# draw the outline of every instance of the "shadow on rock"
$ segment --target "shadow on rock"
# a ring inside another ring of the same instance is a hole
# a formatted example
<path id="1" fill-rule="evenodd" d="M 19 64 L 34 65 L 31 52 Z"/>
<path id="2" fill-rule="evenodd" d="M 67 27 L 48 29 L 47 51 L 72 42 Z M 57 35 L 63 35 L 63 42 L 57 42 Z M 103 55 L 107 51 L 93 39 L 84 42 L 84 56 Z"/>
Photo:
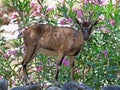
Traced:
<path id="1" fill-rule="evenodd" d="M 27 85 L 15 87 L 9 90 L 42 90 L 41 86 L 38 84 L 30 84 L 32 85 Z"/>
<path id="2" fill-rule="evenodd" d="M 120 90 L 120 86 L 116 85 L 108 85 L 110 86 L 105 86 L 100 90 Z"/>
<path id="3" fill-rule="evenodd" d="M 93 90 L 91 88 L 84 84 L 80 84 L 76 82 L 70 81 L 72 82 L 67 83 L 63 85 L 63 89 L 61 90 Z"/>
<path id="4" fill-rule="evenodd" d="M 0 90 L 8 90 L 7 80 L 3 79 L 1 80 L 0 81 Z"/>

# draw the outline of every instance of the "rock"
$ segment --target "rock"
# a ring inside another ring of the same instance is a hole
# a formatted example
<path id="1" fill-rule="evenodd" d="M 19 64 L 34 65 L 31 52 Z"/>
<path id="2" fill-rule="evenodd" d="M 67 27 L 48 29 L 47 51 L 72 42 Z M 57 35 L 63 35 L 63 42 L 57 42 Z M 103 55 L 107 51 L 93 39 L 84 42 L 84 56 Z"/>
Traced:
<path id="1" fill-rule="evenodd" d="M 109 86 L 105 86 L 100 90 L 120 90 L 120 85 L 110 85 Z"/>
<path id="2" fill-rule="evenodd" d="M 47 89 L 48 90 L 63 90 L 61 88 L 53 86 L 52 86 Z"/>
<path id="3" fill-rule="evenodd" d="M 15 87 L 9 90 L 42 90 L 41 86 L 38 84 L 30 84 L 32 85 L 27 85 Z"/>
<path id="4" fill-rule="evenodd" d="M 0 81 L 0 90 L 8 90 L 7 80 L 3 79 L 1 80 Z"/>
<path id="5" fill-rule="evenodd" d="M 76 82 L 70 81 L 72 82 L 67 83 L 63 85 L 63 89 L 61 90 L 92 90 L 92 89 L 84 84 L 80 84 Z"/>

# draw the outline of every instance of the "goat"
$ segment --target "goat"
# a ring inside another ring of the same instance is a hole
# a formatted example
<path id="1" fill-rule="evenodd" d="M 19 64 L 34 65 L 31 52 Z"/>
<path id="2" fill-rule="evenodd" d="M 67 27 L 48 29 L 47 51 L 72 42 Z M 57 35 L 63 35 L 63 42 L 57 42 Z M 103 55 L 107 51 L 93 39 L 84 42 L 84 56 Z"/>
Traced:
<path id="1" fill-rule="evenodd" d="M 27 84 L 28 77 L 27 74 L 26 66 L 30 60 L 32 60 L 39 52 L 45 55 L 52 56 L 58 56 L 58 59 L 56 65 L 56 71 L 54 79 L 55 83 L 57 83 L 58 78 L 58 74 L 60 70 L 60 67 L 62 63 L 63 59 L 65 56 L 69 56 L 70 58 L 70 64 L 71 76 L 71 80 L 74 80 L 74 66 L 75 56 L 78 54 L 84 43 L 84 42 L 88 40 L 91 34 L 92 30 L 92 28 L 100 21 L 98 20 L 97 20 L 92 23 L 91 21 L 92 13 L 91 13 L 89 17 L 88 21 L 85 21 L 84 19 L 84 15 L 83 17 L 81 21 L 81 22 L 77 19 L 75 20 L 81 30 L 82 31 L 71 29 L 73 28 L 65 27 L 51 26 L 47 24 L 39 24 L 31 26 L 24 31 L 23 33 L 23 37 L 26 48 L 26 55 L 23 61 L 22 62 L 22 71 L 23 77 Z"/>

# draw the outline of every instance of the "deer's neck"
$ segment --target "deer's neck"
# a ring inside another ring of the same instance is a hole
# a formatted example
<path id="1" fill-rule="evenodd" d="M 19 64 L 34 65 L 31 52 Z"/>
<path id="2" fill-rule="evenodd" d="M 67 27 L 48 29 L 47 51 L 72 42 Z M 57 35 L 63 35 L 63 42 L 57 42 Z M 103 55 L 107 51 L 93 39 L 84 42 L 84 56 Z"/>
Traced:
<path id="1" fill-rule="evenodd" d="M 76 31 L 74 32 L 74 36 L 73 40 L 74 38 L 73 43 L 74 48 L 79 48 L 80 49 L 83 45 L 85 43 L 85 39 L 84 41 L 82 31 Z"/>
<path id="2" fill-rule="evenodd" d="M 76 31 L 75 33 L 77 34 L 75 35 L 77 43 L 81 44 L 79 45 L 84 44 L 85 40 L 84 41 L 82 31 Z"/>

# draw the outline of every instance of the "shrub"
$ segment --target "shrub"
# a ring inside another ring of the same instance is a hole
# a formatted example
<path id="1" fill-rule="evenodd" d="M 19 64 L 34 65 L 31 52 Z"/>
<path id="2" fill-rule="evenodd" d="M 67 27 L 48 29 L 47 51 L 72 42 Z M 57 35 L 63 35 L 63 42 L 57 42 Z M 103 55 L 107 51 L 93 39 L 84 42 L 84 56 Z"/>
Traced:
<path id="1" fill-rule="evenodd" d="M 76 57 L 75 72 L 75 78 L 78 82 L 82 82 L 88 85 L 97 90 L 98 89 L 102 86 L 109 84 L 116 84 L 116 85 L 120 83 L 119 78 L 120 80 L 120 59 L 119 61 L 120 55 L 120 22 L 119 18 L 120 16 L 119 12 L 120 8 L 118 3 L 116 0 L 116 4 L 113 4 L 112 0 L 111 0 L 107 3 L 102 0 L 94 1 L 96 0 L 89 2 L 86 0 L 84 0 L 84 5 L 83 3 L 76 0 L 68 0 L 61 2 L 57 2 L 57 6 L 55 8 L 47 6 L 46 5 L 46 0 L 38 0 L 34 1 L 26 0 L 20 1 L 22 0 L 6 0 L 10 3 L 8 4 L 13 7 L 17 13 L 17 15 L 15 15 L 13 19 L 15 19 L 19 26 L 19 30 L 21 30 L 20 33 L 26 27 L 27 27 L 36 23 L 48 23 L 52 25 L 69 25 L 74 28 L 74 19 L 77 17 L 81 18 L 81 10 L 84 14 L 84 15 L 86 19 L 91 11 L 95 11 L 94 16 L 93 14 L 92 20 L 95 20 L 99 18 L 100 21 L 99 24 L 94 30 L 93 34 L 88 42 L 86 42 L 81 51 Z M 21 78 L 18 73 L 19 71 L 19 63 L 16 64 L 15 62 L 21 62 L 24 56 L 23 54 L 25 54 L 24 49 L 24 44 L 22 38 L 18 38 L 11 41 L 10 43 L 14 49 L 13 51 L 9 51 L 11 47 L 6 47 L 7 42 L 4 39 L 4 37 L 0 37 L 0 46 L 1 44 L 0 51 L 0 66 L 1 70 L 0 71 L 0 75 L 3 76 L 9 80 L 9 86 L 16 85 L 21 85 L 22 83 Z M 47 85 L 43 83 L 51 83 L 54 75 L 55 73 L 55 62 L 56 57 L 50 57 L 42 55 L 41 56 L 40 54 L 36 56 L 35 60 L 31 61 L 28 66 L 30 78 L 34 81 L 36 82 L 36 81 L 45 86 Z M 67 56 L 65 60 L 63 63 L 60 75 L 59 76 L 59 82 L 62 84 L 66 82 L 70 81 L 69 70 L 69 66 L 65 64 L 69 62 Z M 11 62 L 13 64 L 14 61 L 14 65 L 11 66 Z"/>

